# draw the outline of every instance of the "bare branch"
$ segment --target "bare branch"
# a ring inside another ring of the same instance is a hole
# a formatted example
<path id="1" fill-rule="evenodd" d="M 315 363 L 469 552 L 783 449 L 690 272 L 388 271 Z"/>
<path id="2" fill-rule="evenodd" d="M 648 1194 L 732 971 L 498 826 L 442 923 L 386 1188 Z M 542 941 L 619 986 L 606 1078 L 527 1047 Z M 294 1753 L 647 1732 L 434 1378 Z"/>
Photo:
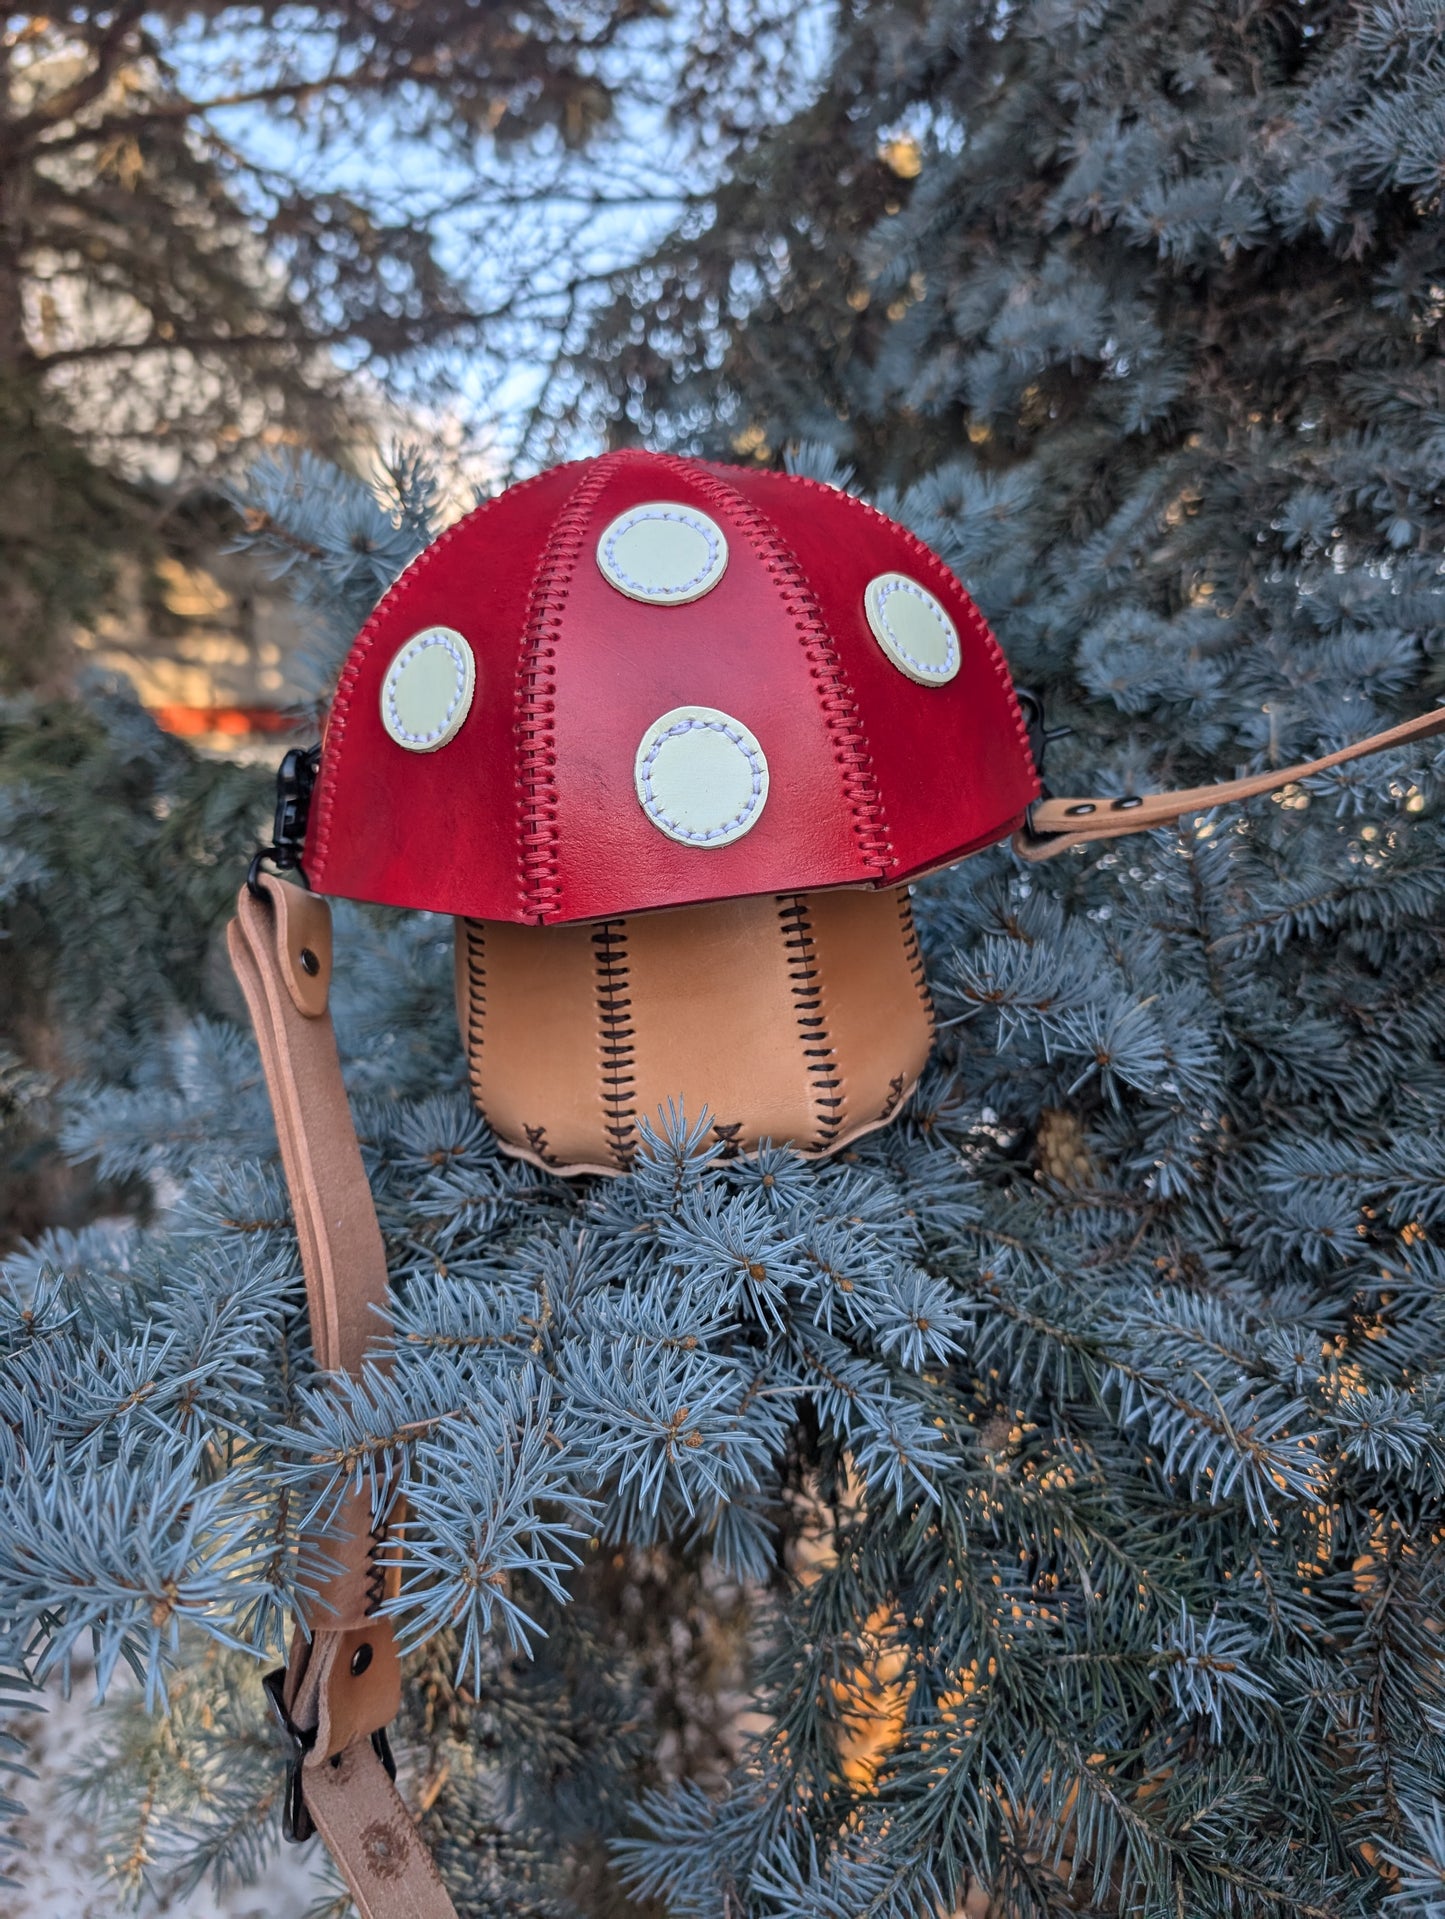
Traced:
<path id="1" fill-rule="evenodd" d="M 127 37 L 144 16 L 144 0 L 124 0 L 94 43 L 94 65 L 67 88 L 50 97 L 43 106 L 7 124 L 0 151 L 22 149 L 31 142 L 32 136 L 55 124 L 73 118 L 105 93 L 125 60 Z"/>
<path id="2" fill-rule="evenodd" d="M 344 91 L 383 87 L 390 77 L 384 68 L 374 67 L 343 73 L 333 72 L 319 79 L 282 81 L 198 101 L 182 96 L 160 99 L 145 108 L 105 116 L 68 133 L 36 141 L 37 151 L 48 155 L 95 144 L 158 125 L 202 118 L 213 112 L 245 106 L 299 102 L 337 89 Z"/>

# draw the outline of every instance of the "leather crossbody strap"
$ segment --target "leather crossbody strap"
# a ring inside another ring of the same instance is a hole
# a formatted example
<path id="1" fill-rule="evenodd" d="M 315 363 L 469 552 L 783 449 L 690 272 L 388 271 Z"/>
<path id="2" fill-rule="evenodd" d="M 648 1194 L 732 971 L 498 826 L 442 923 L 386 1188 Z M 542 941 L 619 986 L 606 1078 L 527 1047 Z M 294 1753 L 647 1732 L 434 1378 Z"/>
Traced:
<path id="1" fill-rule="evenodd" d="M 387 1277 L 385 1253 L 344 1087 L 327 1003 L 332 963 L 330 914 L 325 901 L 263 873 L 241 890 L 227 939 L 232 963 L 251 1013 L 271 1101 L 305 1274 L 313 1347 L 319 1368 L 353 1374 L 386 1325 Z M 285 1675 L 273 1675 L 267 1687 L 298 1752 L 288 1799 L 288 1837 L 320 1830 L 364 1919 L 455 1919 L 454 1908 L 392 1780 L 385 1730 L 400 1705 L 400 1666 L 390 1621 L 374 1614 L 396 1572 L 372 1526 L 369 1495 L 350 1493 L 324 1536 L 303 1544 L 302 1563 L 327 1567 L 304 1631 L 297 1631 Z"/>
<path id="2" fill-rule="evenodd" d="M 1036 862 L 1049 859 L 1073 846 L 1126 835 L 1177 820 L 1185 814 L 1269 793 L 1365 755 L 1445 732 L 1445 707 L 1441 707 L 1315 760 L 1256 775 L 1195 788 L 1119 798 L 1049 798 L 1033 804 L 1026 825 L 1013 836 L 1014 849 L 1025 859 Z"/>

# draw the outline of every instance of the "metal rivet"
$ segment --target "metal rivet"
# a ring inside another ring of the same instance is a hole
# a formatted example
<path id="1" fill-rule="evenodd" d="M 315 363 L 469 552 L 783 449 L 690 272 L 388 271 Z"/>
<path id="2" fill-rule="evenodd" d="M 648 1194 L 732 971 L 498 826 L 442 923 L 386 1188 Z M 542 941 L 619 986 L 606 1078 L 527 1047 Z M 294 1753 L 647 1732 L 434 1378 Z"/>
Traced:
<path id="1" fill-rule="evenodd" d="M 373 1654 L 370 1643 L 362 1643 L 353 1652 L 350 1663 L 350 1670 L 353 1676 L 359 1677 L 367 1671 L 372 1662 Z"/>
<path id="2" fill-rule="evenodd" d="M 1129 796 L 1114 800 L 1111 805 L 1111 810 L 1120 811 L 1136 809 L 1144 804 L 1143 798 L 1139 796 Z"/>
<path id="3" fill-rule="evenodd" d="M 1092 802 L 1072 806 L 1066 809 L 1066 815 L 1070 817 L 1083 816 L 1091 814 L 1097 809 Z"/>
<path id="4" fill-rule="evenodd" d="M 314 977 L 321 971 L 319 958 L 311 948 L 301 948 L 299 955 L 299 962 L 304 972 L 309 976 Z"/>

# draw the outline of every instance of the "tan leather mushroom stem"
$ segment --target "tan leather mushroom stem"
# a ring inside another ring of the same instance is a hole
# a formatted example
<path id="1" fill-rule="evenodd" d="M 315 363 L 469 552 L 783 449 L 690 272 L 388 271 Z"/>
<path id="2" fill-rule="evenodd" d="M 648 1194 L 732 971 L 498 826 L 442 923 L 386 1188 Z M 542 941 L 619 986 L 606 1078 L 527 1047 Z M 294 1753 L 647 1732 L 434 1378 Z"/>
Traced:
<path id="1" fill-rule="evenodd" d="M 227 937 L 232 964 L 252 1015 L 275 1120 L 301 1254 L 315 1358 L 325 1373 L 354 1373 L 384 1327 L 387 1281 L 385 1253 L 343 1083 L 327 1004 L 331 967 L 331 922 L 324 900 L 263 874 L 260 898 L 243 885 Z M 336 1570 L 323 1584 L 307 1624 L 294 1638 L 281 1697 L 292 1727 L 308 1745 L 299 1780 L 304 1808 L 335 1858 L 363 1919 L 456 1919 L 454 1908 L 374 1745 L 400 1706 L 400 1669 L 390 1621 L 373 1614 L 396 1572 L 371 1529 L 370 1498 L 364 1489 L 341 1504 L 338 1529 L 303 1544 L 302 1557 L 322 1555 Z"/>
<path id="2" fill-rule="evenodd" d="M 1012 844 L 1021 857 L 1034 863 L 1050 859 L 1076 845 L 1120 837 L 1179 820 L 1181 816 L 1272 792 L 1347 762 L 1412 741 L 1445 733 L 1445 707 L 1441 707 L 1318 759 L 1256 775 L 1201 787 L 1119 798 L 1048 798 L 1031 806 L 1026 825 L 1014 834 Z"/>

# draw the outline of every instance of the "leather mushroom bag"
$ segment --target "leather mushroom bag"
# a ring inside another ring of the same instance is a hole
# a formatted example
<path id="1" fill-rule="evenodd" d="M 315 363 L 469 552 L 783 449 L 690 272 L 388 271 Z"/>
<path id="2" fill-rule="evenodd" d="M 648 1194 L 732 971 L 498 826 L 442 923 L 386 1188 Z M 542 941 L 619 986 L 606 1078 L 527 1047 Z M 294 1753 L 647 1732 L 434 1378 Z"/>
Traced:
<path id="1" fill-rule="evenodd" d="M 689 1121 L 706 1115 L 724 1148 L 748 1151 L 767 1139 L 823 1155 L 888 1122 L 913 1088 L 932 1045 L 933 1017 L 906 888 L 765 895 L 570 926 L 540 927 L 468 918 L 456 919 L 456 1004 L 474 1100 L 506 1151 L 564 1174 L 625 1171 L 639 1144 L 639 1121 L 655 1124 L 667 1103 L 681 1101 Z"/>

